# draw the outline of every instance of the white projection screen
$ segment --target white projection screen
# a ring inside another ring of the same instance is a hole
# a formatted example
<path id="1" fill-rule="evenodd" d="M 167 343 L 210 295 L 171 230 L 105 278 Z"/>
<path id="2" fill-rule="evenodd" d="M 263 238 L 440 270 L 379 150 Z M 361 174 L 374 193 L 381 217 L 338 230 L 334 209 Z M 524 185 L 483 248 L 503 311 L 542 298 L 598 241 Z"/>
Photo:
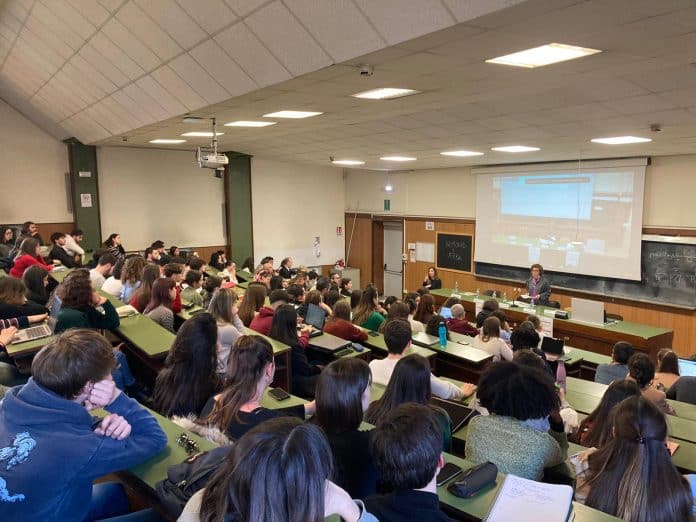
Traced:
<path id="1" fill-rule="evenodd" d="M 477 185 L 475 261 L 509 266 L 526 267 L 538 262 L 549 271 L 634 280 L 641 279 L 641 243 L 644 183 L 646 158 L 635 159 L 585 162 L 571 166 L 567 163 L 559 164 L 508 166 L 475 169 Z"/>

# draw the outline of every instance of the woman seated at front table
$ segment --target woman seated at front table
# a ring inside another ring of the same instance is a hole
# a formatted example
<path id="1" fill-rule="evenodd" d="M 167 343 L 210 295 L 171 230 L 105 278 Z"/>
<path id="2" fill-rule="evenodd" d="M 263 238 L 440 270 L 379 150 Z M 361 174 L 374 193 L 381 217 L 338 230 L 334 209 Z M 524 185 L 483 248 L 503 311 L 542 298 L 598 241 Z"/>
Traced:
<path id="1" fill-rule="evenodd" d="M 435 267 L 429 267 L 426 276 L 423 281 L 423 287 L 430 290 L 441 289 L 442 287 L 442 283 L 438 275 Z"/>
<path id="2" fill-rule="evenodd" d="M 227 369 L 224 391 L 208 400 L 201 414 L 200 424 L 217 428 L 232 440 L 237 440 L 254 427 L 269 419 L 281 416 L 293 416 L 301 418 L 314 414 L 315 402 L 283 408 L 269 409 L 260 405 L 266 391 L 273 381 L 275 373 L 275 365 L 272 346 L 267 340 L 260 336 L 252 335 L 244 335 L 239 337 L 230 353 L 227 363 Z"/>

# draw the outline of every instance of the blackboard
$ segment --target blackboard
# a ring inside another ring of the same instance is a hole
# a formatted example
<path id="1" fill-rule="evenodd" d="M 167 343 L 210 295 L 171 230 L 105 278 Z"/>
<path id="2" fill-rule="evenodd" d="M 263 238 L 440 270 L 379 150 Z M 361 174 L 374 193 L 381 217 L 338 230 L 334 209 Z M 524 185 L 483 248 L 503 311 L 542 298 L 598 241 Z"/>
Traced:
<path id="1" fill-rule="evenodd" d="M 696 308 L 696 245 L 653 241 L 643 241 L 641 257 L 641 281 L 633 281 L 577 275 L 544 271 L 553 288 L 576 290 L 641 301 Z M 529 276 L 530 269 L 476 262 L 474 271 L 478 276 L 499 278 L 517 281 L 525 281 Z"/>
<path id="2" fill-rule="evenodd" d="M 455 270 L 465 272 L 471 272 L 472 268 L 472 235 L 437 233 L 437 240 L 436 263 L 437 268 Z"/>

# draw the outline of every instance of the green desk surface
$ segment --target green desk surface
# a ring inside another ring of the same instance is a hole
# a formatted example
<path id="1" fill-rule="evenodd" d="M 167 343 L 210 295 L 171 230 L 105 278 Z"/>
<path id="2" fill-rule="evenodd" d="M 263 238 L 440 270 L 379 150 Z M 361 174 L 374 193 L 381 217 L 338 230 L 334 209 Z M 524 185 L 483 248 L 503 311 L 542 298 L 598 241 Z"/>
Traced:
<path id="1" fill-rule="evenodd" d="M 217 276 L 221 272 L 217 269 L 209 265 L 205 265 L 203 272 L 207 275 L 210 276 Z"/>
<path id="2" fill-rule="evenodd" d="M 438 353 L 445 354 L 477 364 L 481 364 L 487 360 L 492 358 L 492 355 L 482 350 L 477 349 L 470 346 L 470 337 L 469 340 L 464 339 L 458 342 L 453 340 L 449 340 L 446 347 L 442 347 L 438 344 L 433 345 L 429 348 Z M 466 338 L 468 336 L 462 336 Z"/>
<path id="3" fill-rule="evenodd" d="M 374 332 L 375 335 L 368 334 L 367 340 L 362 343 L 371 349 L 382 354 L 389 353 L 384 339 L 384 335 L 378 332 Z M 437 354 L 429 349 L 417 346 L 412 344 L 411 346 L 404 355 L 417 354 L 429 359 Z"/>
<path id="4" fill-rule="evenodd" d="M 261 406 L 270 409 L 288 408 L 289 407 L 306 404 L 308 401 L 299 397 L 290 394 L 290 398 L 289 398 L 282 401 L 278 401 L 269 394 L 270 389 L 267 389 L 264 393 L 261 402 Z"/>
<path id="5" fill-rule="evenodd" d="M 332 352 L 323 348 L 326 346 L 323 341 L 331 341 L 331 346 L 333 346 L 340 341 L 345 341 L 337 337 L 327 333 L 323 333 L 315 337 L 311 337 L 309 340 L 309 346 L 330 353 Z M 367 356 L 372 351 L 368 348 L 365 348 L 361 351 L 357 351 L 350 346 L 346 346 L 352 351 L 337 358 L 347 358 Z"/>
<path id="6" fill-rule="evenodd" d="M 0 278 L 7 277 L 7 273 L 2 269 L 0 269 Z"/>
<path id="7" fill-rule="evenodd" d="M 596 365 L 603 364 L 611 362 L 611 357 L 606 355 L 601 354 L 573 347 L 565 347 L 565 353 L 570 356 L 579 358 L 585 361 L 592 363 Z"/>
<path id="8" fill-rule="evenodd" d="M 35 353 L 37 352 L 47 344 L 53 340 L 56 336 L 50 336 L 48 337 L 16 344 L 10 344 L 5 347 L 9 355 L 14 358 Z"/>
<path id="9" fill-rule="evenodd" d="M 670 332 L 671 330 L 638 323 L 633 323 L 624 321 L 620 321 L 612 325 L 594 326 L 597 328 L 612 331 L 626 335 L 631 335 L 647 339 Z M 431 294 L 446 298 L 450 297 L 455 291 L 450 288 L 443 288 L 438 290 L 431 290 Z M 544 310 L 556 310 L 549 307 L 528 305 L 523 308 L 534 308 L 535 315 L 540 316 L 544 316 Z M 462 301 L 474 302 L 476 295 L 470 295 L 460 292 L 459 296 Z M 572 320 L 572 312 L 569 320 L 560 320 L 582 325 L 587 325 L 584 323 Z M 479 296 L 479 299 L 489 300 L 494 298 L 487 296 Z M 503 303 L 502 298 L 497 298 L 498 302 Z M 515 309 L 521 311 L 523 307 Z"/>
<path id="10" fill-rule="evenodd" d="M 198 313 L 203 313 L 198 311 L 204 310 L 199 306 L 194 306 L 188 309 L 182 309 L 182 311 L 176 314 L 182 321 L 186 321 Z"/>
<path id="11" fill-rule="evenodd" d="M 175 335 L 146 316 L 139 314 L 133 316 L 121 319 L 120 327 L 115 331 L 133 345 L 152 358 L 162 357 L 168 353 L 175 339 Z"/>
<path id="12" fill-rule="evenodd" d="M 63 281 L 68 274 L 74 270 L 75 269 L 68 269 L 58 270 L 54 269 L 49 272 L 50 276 L 59 283 Z"/>
<path id="13" fill-rule="evenodd" d="M 256 335 L 262 337 L 268 341 L 269 341 L 273 348 L 274 356 L 276 356 L 287 352 L 291 349 L 289 346 L 281 342 L 264 335 L 258 332 L 247 327 L 245 327 L 246 333 L 249 335 Z"/>
<path id="14" fill-rule="evenodd" d="M 247 281 L 242 281 L 244 282 L 239 282 L 236 287 L 237 288 L 239 288 L 245 290 L 248 288 L 249 284 L 249 282 Z"/>

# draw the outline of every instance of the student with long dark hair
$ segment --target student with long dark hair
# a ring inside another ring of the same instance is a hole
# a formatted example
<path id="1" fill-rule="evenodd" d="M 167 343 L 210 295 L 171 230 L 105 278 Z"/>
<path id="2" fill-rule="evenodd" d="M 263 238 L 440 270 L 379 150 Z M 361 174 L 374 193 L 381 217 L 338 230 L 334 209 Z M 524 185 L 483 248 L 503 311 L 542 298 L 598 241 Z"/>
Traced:
<path id="1" fill-rule="evenodd" d="M 268 340 L 256 335 L 242 335 L 236 342 L 227 362 L 227 371 L 225 377 L 225 387 L 222 393 L 210 398 L 203 409 L 199 423 L 217 428 L 232 440 L 237 440 L 254 427 L 267 420 L 281 416 L 293 416 L 303 419 L 315 412 L 315 403 L 311 402 L 286 408 L 269 409 L 260 405 L 266 391 L 273 381 L 275 372 L 275 366 L 272 347 Z"/>
<path id="2" fill-rule="evenodd" d="M 321 427 L 327 436 L 331 447 L 336 468 L 335 477 L 336 483 L 354 497 L 361 498 L 376 491 L 377 475 L 369 450 L 369 431 L 358 430 L 370 401 L 371 372 L 365 360 L 355 358 L 337 359 L 328 364 L 317 380 L 316 395 L 316 413 L 312 420 Z"/>
<path id="3" fill-rule="evenodd" d="M 404 302 L 400 301 L 393 304 L 389 309 L 386 319 L 380 326 L 378 330 L 379 333 L 383 333 L 386 326 L 391 320 L 398 319 L 409 320 L 410 314 L 410 309 L 409 305 Z"/>
<path id="4" fill-rule="evenodd" d="M 49 310 L 43 305 L 27 300 L 27 289 L 22 280 L 10 277 L 0 278 L 0 319 L 8 319 L 21 316 L 39 315 L 46 314 Z"/>
<path id="5" fill-rule="evenodd" d="M 380 399 L 371 403 L 365 414 L 365 421 L 374 425 L 379 424 L 390 412 L 403 403 L 418 403 L 429 407 L 434 411 L 443 431 L 443 451 L 451 451 L 451 420 L 446 411 L 439 407 L 431 406 L 429 402 L 432 396 L 431 391 L 431 369 L 427 359 L 417 354 L 413 354 L 400 359 L 397 363 L 384 393 Z"/>
<path id="6" fill-rule="evenodd" d="M 305 348 L 308 343 L 311 327 L 306 326 L 302 328 L 301 335 L 297 334 L 297 314 L 293 305 L 281 305 L 276 309 L 271 326 L 270 337 L 290 346 L 292 351 L 291 367 L 292 371 L 292 390 L 294 394 L 307 398 L 313 398 L 315 394 L 316 383 L 321 370 L 318 366 L 310 363 L 305 352 Z"/>
<path id="7" fill-rule="evenodd" d="M 160 278 L 155 281 L 153 285 L 150 300 L 143 312 L 143 313 L 162 326 L 172 332 L 174 332 L 174 314 L 172 308 L 172 304 L 176 296 L 176 287 L 175 283 L 172 279 L 164 278 Z"/>
<path id="8" fill-rule="evenodd" d="M 16 278 L 21 278 L 26 270 L 31 266 L 37 265 L 49 271 L 53 270 L 53 265 L 48 263 L 40 254 L 40 245 L 39 241 L 30 237 L 23 240 L 20 246 L 19 252 L 14 260 L 14 264 L 10 270 L 9 275 Z"/>
<path id="9" fill-rule="evenodd" d="M 245 293 L 241 304 L 239 308 L 239 316 L 245 326 L 249 326 L 254 318 L 258 313 L 260 309 L 264 306 L 265 301 L 268 291 L 266 285 L 258 283 L 250 283 Z"/>
<path id="10" fill-rule="evenodd" d="M 137 290 L 134 291 L 130 300 L 128 303 L 141 313 L 146 308 L 150 300 L 154 283 L 160 278 L 160 270 L 157 265 L 147 263 L 143 269 L 141 283 Z"/>
<path id="11" fill-rule="evenodd" d="M 423 281 L 423 287 L 430 290 L 441 289 L 442 287 L 442 283 L 438 275 L 436 268 L 431 266 L 429 267 L 425 277 Z"/>
<path id="12" fill-rule="evenodd" d="M 665 392 L 680 378 L 679 361 L 678 355 L 672 350 L 668 348 L 659 349 L 657 356 L 658 365 L 653 380 L 653 384 L 657 389 Z"/>
<path id="13" fill-rule="evenodd" d="M 385 319 L 381 312 L 381 308 L 378 303 L 378 293 L 375 285 L 369 284 L 366 289 L 362 292 L 358 305 L 354 308 L 353 313 L 352 322 L 357 325 L 372 331 L 376 331 Z"/>
<path id="14" fill-rule="evenodd" d="M 475 337 L 472 343 L 472 347 L 482 350 L 492 355 L 495 362 L 503 359 L 507 361 L 512 361 L 513 355 L 512 349 L 500 338 L 500 322 L 497 317 L 491 316 L 484 320 L 481 333 Z"/>
<path id="15" fill-rule="evenodd" d="M 333 466 L 330 448 L 320 428 L 293 418 L 280 418 L 268 421 L 250 431 L 235 444 L 220 468 L 211 478 L 206 488 L 195 494 L 185 507 L 179 522 L 242 522 L 323 522 L 329 515 L 337 515 L 346 522 L 377 522 L 376 518 L 366 511 L 361 501 L 353 501 L 346 492 L 331 481 Z"/>
<path id="16" fill-rule="evenodd" d="M 117 260 L 125 256 L 125 250 L 121 243 L 121 236 L 117 233 L 111 233 L 108 237 L 103 243 L 103 247 L 107 249 Z"/>
<path id="17" fill-rule="evenodd" d="M 653 402 L 664 414 L 675 415 L 676 413 L 673 407 L 666 401 L 666 393 L 652 386 L 655 373 L 655 365 L 646 353 L 636 353 L 630 357 L 628 364 L 629 372 L 627 379 L 635 381 L 641 390 L 642 395 Z"/>
<path id="18" fill-rule="evenodd" d="M 323 331 L 330 334 L 349 341 L 361 343 L 366 341 L 368 337 L 367 333 L 358 327 L 352 324 L 350 320 L 350 316 L 351 312 L 350 305 L 345 299 L 341 299 L 333 305 L 333 315 L 326 320 Z"/>
<path id="19" fill-rule="evenodd" d="M 424 325 L 426 325 L 434 314 L 434 305 L 435 301 L 433 296 L 429 294 L 423 294 L 418 303 L 416 311 L 414 315 L 414 320 L 420 322 Z"/>
<path id="20" fill-rule="evenodd" d="M 688 481 L 677 471 L 665 446 L 668 434 L 667 424 L 664 414 L 649 400 L 643 397 L 630 397 L 617 405 L 613 414 L 613 437 L 603 446 L 595 451 L 590 450 L 574 459 L 579 472 L 575 499 L 582 500 L 584 496 L 586 505 L 622 519 L 628 522 L 689 522 L 693 520 L 693 500 Z"/>
<path id="21" fill-rule="evenodd" d="M 481 328 L 485 319 L 492 315 L 490 314 L 499 308 L 499 304 L 497 300 L 493 299 L 490 299 L 483 302 L 482 309 L 476 317 L 476 327 Z"/>
<path id="22" fill-rule="evenodd" d="M 219 389 L 219 380 L 216 369 L 217 327 L 211 314 L 201 313 L 185 321 L 180 328 L 165 361 L 164 366 L 157 376 L 153 397 L 155 409 L 165 416 L 186 416 L 190 414 L 199 415 L 207 400 Z"/>
<path id="23" fill-rule="evenodd" d="M 14 247 L 15 243 L 14 231 L 11 227 L 3 226 L 0 229 L 2 233 L 0 236 L 0 257 L 5 257 L 11 252 Z"/>
<path id="24" fill-rule="evenodd" d="M 49 294 L 47 287 L 49 283 L 49 273 L 45 268 L 35 265 L 28 268 L 25 272 L 22 278 L 27 290 L 26 296 L 29 301 L 45 306 L 47 305 Z"/>
<path id="25" fill-rule="evenodd" d="M 636 396 L 640 396 L 640 390 L 638 386 L 635 382 L 626 380 L 615 380 L 608 387 L 604 393 L 600 402 L 596 408 L 581 422 L 577 436 L 577 443 L 587 447 L 593 447 L 598 448 L 603 446 L 610 441 L 613 436 L 612 431 L 612 423 L 611 414 L 614 407 L 619 403 L 625 399 Z"/>

